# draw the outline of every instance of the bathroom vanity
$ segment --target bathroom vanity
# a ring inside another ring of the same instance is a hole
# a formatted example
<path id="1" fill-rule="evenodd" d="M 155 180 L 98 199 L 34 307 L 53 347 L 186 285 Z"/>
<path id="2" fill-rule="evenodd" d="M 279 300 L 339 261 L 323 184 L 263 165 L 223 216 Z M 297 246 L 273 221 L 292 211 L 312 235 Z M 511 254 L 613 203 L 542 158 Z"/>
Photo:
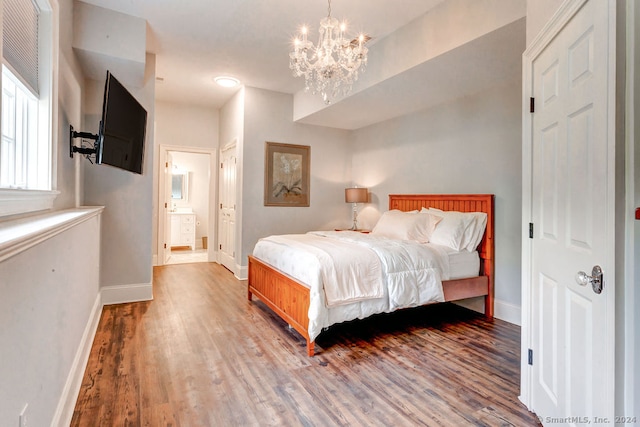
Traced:
<path id="1" fill-rule="evenodd" d="M 195 250 L 195 213 L 191 212 L 178 212 L 170 212 L 171 222 L 171 238 L 170 243 L 171 247 L 184 247 L 189 246 L 191 250 Z"/>

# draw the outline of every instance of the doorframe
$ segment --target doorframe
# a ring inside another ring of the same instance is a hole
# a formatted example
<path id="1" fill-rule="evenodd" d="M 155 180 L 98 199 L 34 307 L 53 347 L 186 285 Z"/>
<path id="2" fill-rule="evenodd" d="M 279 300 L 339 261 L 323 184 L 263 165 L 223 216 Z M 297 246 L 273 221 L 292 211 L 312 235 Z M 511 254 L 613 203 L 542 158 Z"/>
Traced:
<path id="1" fill-rule="evenodd" d="M 165 226 L 164 203 L 171 203 L 171 200 L 165 200 L 164 188 L 165 184 L 165 174 L 161 172 L 166 162 L 168 152 L 173 151 L 209 155 L 209 214 L 208 229 L 210 230 L 209 243 L 207 251 L 207 258 L 208 262 L 215 262 L 217 258 L 216 244 L 217 238 L 217 212 L 215 208 L 217 201 L 217 175 L 216 171 L 217 159 L 217 149 L 210 149 L 195 147 L 160 144 L 159 148 L 158 177 L 158 210 L 157 214 L 158 218 L 157 241 L 157 265 L 164 265 L 164 261 L 160 255 L 164 251 L 165 235 Z"/>
<path id="2" fill-rule="evenodd" d="M 531 281 L 533 244 L 529 237 L 529 224 L 532 220 L 533 172 L 533 125 L 530 110 L 530 99 L 533 93 L 533 63 L 544 50 L 576 14 L 589 0 L 565 0 L 528 47 L 523 54 L 522 129 L 522 235 L 522 287 L 521 356 L 521 393 L 519 398 L 531 411 L 531 404 L 533 373 L 528 361 L 528 349 L 532 348 L 532 310 L 533 298 Z M 608 284 L 615 287 L 615 172 L 615 138 L 616 126 L 615 122 L 616 52 L 616 2 L 608 2 L 609 11 L 608 58 L 608 97 L 607 101 L 608 169 L 608 192 L 614 199 L 607 201 L 607 214 L 606 235 L 611 237 L 607 245 L 605 258 L 606 274 Z M 610 336 L 611 343 L 602 343 L 610 352 L 609 356 L 615 365 L 615 336 Z M 615 293 L 607 301 L 607 312 L 612 313 L 611 321 L 615 322 Z M 612 408 L 615 403 L 614 396 L 605 396 L 612 399 Z M 614 382 L 615 375 L 612 373 L 610 380 Z M 614 325 L 609 325 L 613 331 Z"/>

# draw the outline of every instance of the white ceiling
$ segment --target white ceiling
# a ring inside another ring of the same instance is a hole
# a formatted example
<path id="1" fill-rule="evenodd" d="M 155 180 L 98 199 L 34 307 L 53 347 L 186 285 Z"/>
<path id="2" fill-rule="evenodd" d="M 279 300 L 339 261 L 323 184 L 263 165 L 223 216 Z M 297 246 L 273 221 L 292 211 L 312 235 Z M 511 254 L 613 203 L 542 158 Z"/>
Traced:
<path id="1" fill-rule="evenodd" d="M 318 22 L 327 14 L 327 2 L 322 0 L 82 0 L 87 3 L 145 19 L 148 24 L 147 52 L 156 53 L 156 76 L 161 79 L 156 86 L 156 99 L 216 108 L 220 108 L 238 89 L 219 88 L 212 79 L 219 74 L 237 77 L 244 85 L 292 94 L 304 88 L 303 79 L 293 77 L 288 67 L 288 55 L 293 37 L 301 24 L 309 24 L 313 38 L 317 37 Z M 373 37 L 370 45 L 428 11 L 444 0 L 333 0 L 332 5 L 332 16 L 341 19 L 348 18 L 349 30 L 354 33 L 362 31 Z"/>
<path id="2" fill-rule="evenodd" d="M 446 52 L 371 84 L 366 83 L 369 73 L 354 85 L 354 93 L 325 107 L 319 99 L 310 98 L 297 102 L 304 85 L 303 79 L 294 77 L 289 69 L 289 53 L 293 36 L 302 24 L 310 26 L 311 40 L 316 40 L 318 23 L 327 13 L 327 0 L 81 0 L 86 3 L 144 19 L 147 23 L 147 51 L 156 54 L 156 100 L 220 109 L 239 89 L 220 88 L 213 80 L 215 76 L 226 75 L 238 78 L 242 85 L 296 95 L 294 106 L 296 120 L 303 123 L 346 129 L 355 129 L 437 105 L 448 100 L 467 96 L 521 76 L 521 56 L 525 46 L 524 0 L 505 0 L 504 4 L 494 3 L 495 10 L 471 3 L 458 2 L 446 4 L 446 0 L 332 0 L 332 16 L 347 21 L 350 34 L 364 32 L 373 38 L 369 43 L 371 65 L 375 53 L 387 53 L 390 45 L 403 51 L 417 48 L 418 57 L 424 56 L 419 39 L 409 39 L 406 44 L 387 43 L 410 28 L 420 31 L 435 31 L 435 41 L 464 39 L 467 29 L 453 22 L 462 16 L 469 22 L 488 23 L 478 27 L 490 29 L 499 14 L 516 19 L 507 25 L 503 24 Z M 429 10 L 432 21 L 425 28 L 424 17 Z M 443 28 L 434 30 L 443 19 Z M 445 10 L 449 15 L 437 14 Z"/>

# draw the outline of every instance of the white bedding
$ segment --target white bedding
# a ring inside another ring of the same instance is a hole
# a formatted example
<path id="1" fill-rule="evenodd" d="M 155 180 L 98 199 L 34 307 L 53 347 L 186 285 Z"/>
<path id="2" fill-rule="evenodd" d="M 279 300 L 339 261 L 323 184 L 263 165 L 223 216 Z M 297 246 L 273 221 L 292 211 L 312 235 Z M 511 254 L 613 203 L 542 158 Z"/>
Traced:
<path id="1" fill-rule="evenodd" d="M 381 267 L 381 263 L 375 252 L 366 246 L 343 240 L 320 237 L 314 234 L 304 234 L 277 236 L 271 236 L 265 239 L 274 244 L 283 245 L 297 251 L 305 251 L 311 254 L 318 262 L 312 266 L 319 269 L 321 282 L 325 293 L 327 307 L 331 307 L 369 299 L 382 298 L 384 294 Z"/>
<path id="2" fill-rule="evenodd" d="M 441 281 L 478 275 L 479 258 L 476 252 L 461 255 L 438 245 L 396 240 L 354 232 L 312 232 L 304 235 L 274 236 L 262 239 L 255 246 L 253 255 L 296 279 L 310 288 L 309 331 L 310 340 L 314 340 L 325 327 L 344 321 L 367 317 L 373 314 L 393 311 L 399 308 L 411 307 L 444 300 Z M 360 274 L 365 274 L 371 283 L 364 285 L 366 297 L 358 296 L 347 283 Z M 346 264 L 351 264 L 352 271 L 339 273 L 325 263 L 337 257 Z M 370 259 L 363 264 L 350 262 L 346 256 L 353 252 L 359 259 L 369 253 L 377 254 L 377 262 Z M 471 265 L 475 256 L 475 270 L 466 276 L 469 267 L 462 268 L 462 277 L 459 265 L 463 265 L 464 258 L 471 258 Z M 338 256 L 326 254 L 327 249 L 338 244 L 344 244 L 346 249 L 341 250 Z M 339 285 L 327 291 L 323 281 L 328 277 L 333 281 L 338 280 Z M 375 269 L 379 264 L 382 287 L 376 289 L 375 276 L 379 274 Z M 450 260 L 454 261 L 455 271 L 452 277 Z M 345 283 L 337 279 L 342 276 L 348 277 Z"/>
<path id="3" fill-rule="evenodd" d="M 456 251 L 446 247 L 447 256 L 449 260 L 450 272 L 450 280 L 459 279 L 477 276 L 480 270 L 480 259 L 478 251 L 469 252 L 464 250 L 462 251 Z"/>

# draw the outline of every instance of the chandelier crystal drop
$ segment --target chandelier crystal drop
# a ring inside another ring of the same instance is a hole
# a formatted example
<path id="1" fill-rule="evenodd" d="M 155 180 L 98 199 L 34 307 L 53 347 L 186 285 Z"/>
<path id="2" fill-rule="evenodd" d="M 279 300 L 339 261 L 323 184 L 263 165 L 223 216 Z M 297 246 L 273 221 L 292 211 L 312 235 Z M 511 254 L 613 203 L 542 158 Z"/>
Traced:
<path id="1" fill-rule="evenodd" d="M 331 16 L 331 0 L 328 0 L 328 16 L 320 21 L 319 38 L 316 46 L 307 38 L 308 30 L 306 26 L 302 27 L 300 33 L 294 40 L 294 46 L 289 55 L 290 59 L 290 67 L 296 77 L 305 76 L 305 90 L 310 91 L 314 94 L 320 93 L 325 104 L 330 104 L 331 100 L 341 95 L 345 97 L 352 89 L 352 85 L 358 78 L 359 72 L 363 72 L 366 66 L 368 49 L 364 45 L 370 38 L 364 34 L 352 39 L 345 34 L 346 24 L 339 21 Z"/>

